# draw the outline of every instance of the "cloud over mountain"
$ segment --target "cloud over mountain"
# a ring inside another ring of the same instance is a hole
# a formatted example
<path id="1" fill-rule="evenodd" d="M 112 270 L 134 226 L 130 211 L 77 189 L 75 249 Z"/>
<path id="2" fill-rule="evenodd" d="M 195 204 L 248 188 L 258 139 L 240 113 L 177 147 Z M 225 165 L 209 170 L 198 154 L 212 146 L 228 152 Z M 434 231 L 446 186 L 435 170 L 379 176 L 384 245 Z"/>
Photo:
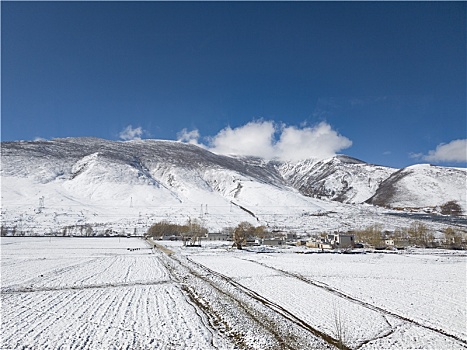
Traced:
<path id="1" fill-rule="evenodd" d="M 457 139 L 459 140 L 454 140 L 446 144 L 442 143 L 437 146 L 435 150 L 430 150 L 427 155 L 419 154 L 413 154 L 412 157 L 416 158 L 420 158 L 426 161 L 443 163 L 444 162 L 456 162 L 458 163 L 467 162 L 467 139 Z"/>
<path id="2" fill-rule="evenodd" d="M 275 146 L 276 150 L 280 159 L 285 160 L 300 160 L 310 158 L 315 158 L 322 159 L 334 156 L 338 152 L 344 149 L 348 148 L 352 145 L 352 141 L 336 132 L 329 124 L 323 122 L 313 127 L 307 127 L 299 128 L 292 126 L 283 127 L 279 140 Z"/>
<path id="3" fill-rule="evenodd" d="M 226 155 L 257 156 L 267 159 L 277 159 L 291 161 L 296 161 L 311 158 L 321 159 L 331 157 L 338 152 L 351 146 L 353 141 L 341 135 L 328 124 L 324 122 L 312 127 L 304 126 L 299 127 L 276 123 L 269 121 L 260 120 L 251 122 L 236 128 L 227 127 L 218 132 L 215 136 L 206 138 L 207 143 L 204 147 L 215 153 Z M 179 141 L 200 145 L 199 140 L 200 136 L 198 130 L 188 132 L 185 128 L 177 135 Z"/>
<path id="4" fill-rule="evenodd" d="M 142 128 L 142 127 L 133 128 L 132 125 L 128 125 L 127 127 L 122 130 L 119 134 L 119 138 L 125 141 L 134 140 L 140 140 L 144 132 Z"/>

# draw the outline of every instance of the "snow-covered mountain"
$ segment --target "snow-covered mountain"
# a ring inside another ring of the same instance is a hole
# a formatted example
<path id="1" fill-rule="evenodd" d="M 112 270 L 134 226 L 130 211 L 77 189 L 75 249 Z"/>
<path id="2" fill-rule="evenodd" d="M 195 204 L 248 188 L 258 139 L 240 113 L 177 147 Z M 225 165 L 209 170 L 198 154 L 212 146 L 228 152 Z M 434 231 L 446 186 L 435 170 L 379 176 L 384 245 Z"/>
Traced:
<path id="1" fill-rule="evenodd" d="M 368 201 L 375 205 L 415 207 L 437 205 L 432 199 L 433 195 L 438 196 L 437 204 L 450 199 L 465 203 L 465 191 L 459 195 L 459 186 L 465 183 L 465 171 L 438 167 L 435 173 L 423 170 L 423 184 L 414 175 L 428 166 L 413 167 L 409 172 L 414 180 L 408 182 L 390 181 L 401 172 L 387 167 L 371 165 L 347 156 L 338 156 L 325 160 L 311 160 L 295 163 L 280 162 L 248 157 L 229 157 L 215 154 L 196 146 L 173 141 L 149 140 L 118 142 L 92 138 L 68 138 L 49 141 L 27 142 L 3 142 L 1 146 L 2 156 L 1 182 L 2 196 L 2 225 L 10 230 L 33 233 L 46 232 L 60 233 L 77 228 L 95 232 L 112 231 L 141 234 L 153 222 L 164 220 L 181 223 L 193 218 L 201 220 L 213 231 L 245 221 L 280 229 L 287 228 L 310 232 L 331 229 L 348 229 L 361 227 L 376 221 L 398 226 L 398 221 L 381 214 L 386 210 L 362 202 Z M 399 185 L 407 187 L 405 198 L 395 195 L 385 196 L 386 192 L 396 193 Z M 425 186 L 431 176 L 437 183 L 441 195 Z"/>
<path id="2" fill-rule="evenodd" d="M 357 159 L 342 155 L 338 155 L 330 159 L 324 160 L 307 160 L 296 163 L 284 163 L 279 166 L 280 171 L 286 181 L 305 195 L 317 198 L 326 198 L 337 201 L 347 203 L 361 203 L 373 196 L 381 183 L 397 170 L 392 168 L 368 164 Z"/>
<path id="3" fill-rule="evenodd" d="M 439 207 L 451 201 L 456 202 L 462 209 L 464 213 L 467 209 L 466 204 L 467 180 L 467 169 L 455 168 L 448 168 L 424 164 L 420 164 L 404 168 L 394 173 L 381 183 L 374 195 L 368 201 L 368 203 L 381 206 L 385 206 L 393 208 L 431 208 L 434 212 L 439 211 Z"/>

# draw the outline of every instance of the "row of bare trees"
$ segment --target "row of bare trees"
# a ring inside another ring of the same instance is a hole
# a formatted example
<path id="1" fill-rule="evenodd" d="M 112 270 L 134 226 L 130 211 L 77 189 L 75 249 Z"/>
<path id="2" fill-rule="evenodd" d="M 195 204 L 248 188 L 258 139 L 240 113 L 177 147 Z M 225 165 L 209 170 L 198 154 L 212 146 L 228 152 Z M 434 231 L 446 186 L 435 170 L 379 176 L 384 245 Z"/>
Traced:
<path id="1" fill-rule="evenodd" d="M 156 239 L 160 239 L 164 236 L 169 236 L 178 237 L 182 238 L 189 235 L 192 236 L 204 236 L 208 231 L 201 221 L 197 219 L 189 219 L 185 224 L 181 225 L 172 223 L 166 220 L 161 221 L 154 224 L 150 226 L 145 235 L 146 237 L 150 237 Z"/>
<path id="2" fill-rule="evenodd" d="M 183 239 L 186 237 L 202 237 L 206 235 L 208 231 L 201 221 L 196 219 L 189 219 L 185 224 L 181 225 L 172 223 L 165 220 L 155 223 L 149 227 L 149 228 L 144 236 L 156 239 L 160 239 L 164 237 L 170 237 Z M 249 238 L 264 238 L 270 236 L 271 234 L 266 228 L 265 226 L 255 226 L 248 222 L 245 221 L 240 223 L 234 228 L 227 228 L 226 231 L 230 233 L 233 241 L 234 246 L 241 250 Z"/>
<path id="3" fill-rule="evenodd" d="M 384 245 L 384 240 L 389 239 L 393 239 L 396 246 L 402 242 L 408 245 L 412 245 L 426 247 L 434 247 L 442 245 L 452 248 L 461 248 L 465 246 L 465 242 L 463 238 L 463 232 L 459 229 L 449 227 L 443 230 L 444 237 L 441 240 L 436 238 L 433 232 L 424 224 L 420 222 L 414 222 L 407 228 L 397 229 L 393 232 L 383 231 L 382 226 L 377 224 L 369 226 L 365 229 L 353 231 L 355 234 L 357 241 L 376 246 Z"/>

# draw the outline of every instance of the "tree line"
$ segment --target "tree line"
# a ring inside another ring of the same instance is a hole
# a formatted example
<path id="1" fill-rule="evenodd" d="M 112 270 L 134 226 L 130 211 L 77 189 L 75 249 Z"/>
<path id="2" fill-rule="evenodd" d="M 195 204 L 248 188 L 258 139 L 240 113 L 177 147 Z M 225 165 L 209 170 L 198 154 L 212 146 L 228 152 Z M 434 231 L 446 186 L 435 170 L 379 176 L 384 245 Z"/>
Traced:
<path id="1" fill-rule="evenodd" d="M 148 229 L 145 235 L 146 238 L 161 239 L 164 237 L 171 239 L 181 239 L 185 240 L 194 237 L 204 237 L 208 232 L 207 228 L 199 219 L 190 219 L 184 224 L 175 224 L 165 220 L 152 224 Z M 261 238 L 270 237 L 273 233 L 267 230 L 265 226 L 255 226 L 248 222 L 244 221 L 239 223 L 236 227 L 226 227 L 223 231 L 227 233 L 229 238 L 233 241 L 233 245 L 239 249 L 246 245 L 248 239 Z"/>
<path id="2" fill-rule="evenodd" d="M 407 228 L 400 228 L 393 231 L 384 231 L 381 225 L 376 224 L 360 230 L 350 231 L 355 234 L 356 241 L 368 244 L 376 247 L 383 246 L 385 241 L 389 239 L 394 241 L 394 245 L 400 245 L 417 246 L 431 248 L 442 246 L 454 249 L 466 249 L 466 243 L 463 237 L 464 231 L 451 227 L 444 228 L 442 232 L 443 236 L 441 240 L 435 236 L 434 232 L 429 229 L 424 223 L 418 222 L 414 222 Z"/>

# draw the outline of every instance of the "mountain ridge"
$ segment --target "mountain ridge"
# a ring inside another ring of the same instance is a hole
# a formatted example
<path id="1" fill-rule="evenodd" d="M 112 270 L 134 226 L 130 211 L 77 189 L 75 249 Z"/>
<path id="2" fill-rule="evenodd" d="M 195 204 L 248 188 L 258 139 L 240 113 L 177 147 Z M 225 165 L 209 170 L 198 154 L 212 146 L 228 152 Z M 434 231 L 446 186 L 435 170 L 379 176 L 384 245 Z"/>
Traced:
<path id="1" fill-rule="evenodd" d="M 165 140 L 110 141 L 96 138 L 67 138 L 48 141 L 30 141 L 2 142 L 2 212 L 9 225 L 18 224 L 20 217 L 31 217 L 29 226 L 59 227 L 71 222 L 127 222 L 130 226 L 140 222 L 164 218 L 181 221 L 191 217 L 200 217 L 214 227 L 234 225 L 236 221 L 253 219 L 245 210 L 252 212 L 258 223 L 271 226 L 302 225 L 316 229 L 315 223 L 310 223 L 306 217 L 338 212 L 347 218 L 344 226 L 360 225 L 350 213 L 369 213 L 380 210 L 377 206 L 384 208 L 420 208 L 429 207 L 434 210 L 445 202 L 457 200 L 465 213 L 465 194 L 459 193 L 465 184 L 465 170 L 437 167 L 430 170 L 429 164 L 399 169 L 370 164 L 352 157 L 340 155 L 324 160 L 310 159 L 298 162 L 271 161 L 256 157 L 232 157 L 216 154 L 195 145 Z M 432 191 L 418 188 L 417 181 L 431 184 Z M 390 194 L 404 192 L 404 198 Z M 439 197 L 439 201 L 432 201 L 432 193 Z M 408 174 L 398 179 L 396 174 Z M 40 197 L 45 205 L 37 204 Z M 41 213 L 30 216 L 31 211 Z M 334 226 L 342 226 L 339 220 Z M 413 178 L 408 183 L 404 178 Z M 26 224 L 21 218 L 21 226 Z"/>

